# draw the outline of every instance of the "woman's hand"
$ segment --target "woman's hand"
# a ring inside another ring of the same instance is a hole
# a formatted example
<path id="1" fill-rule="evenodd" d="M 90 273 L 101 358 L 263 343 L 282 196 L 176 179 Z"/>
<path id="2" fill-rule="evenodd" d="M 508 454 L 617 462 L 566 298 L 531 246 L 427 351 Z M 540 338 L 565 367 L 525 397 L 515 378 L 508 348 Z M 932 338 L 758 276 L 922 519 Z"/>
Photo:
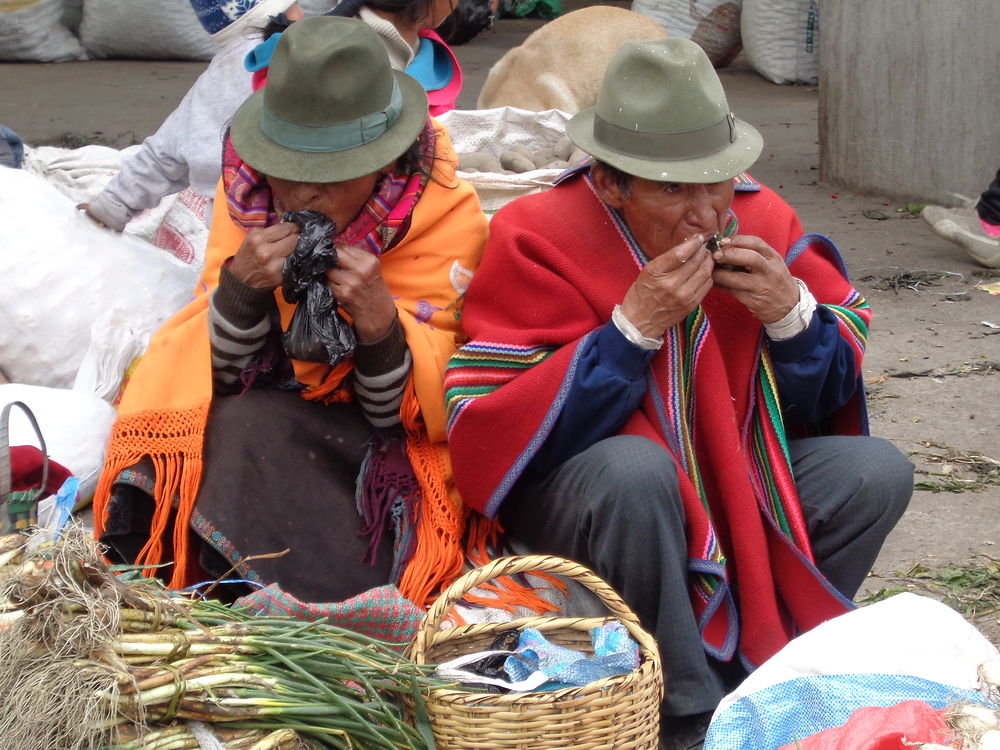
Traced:
<path id="1" fill-rule="evenodd" d="M 389 332 L 396 315 L 395 304 L 382 276 L 379 258 L 362 248 L 344 245 L 337 245 L 338 265 L 327 271 L 327 279 L 340 306 L 351 316 L 359 343 L 373 343 L 383 338 Z"/>
<path id="2" fill-rule="evenodd" d="M 229 267 L 230 272 L 243 283 L 253 288 L 272 290 L 282 285 L 284 259 L 294 251 L 299 235 L 299 230 L 295 222 L 283 222 L 264 228 L 257 228 L 250 230 L 233 259 Z"/>
<path id="3" fill-rule="evenodd" d="M 799 289 L 783 258 L 760 238 L 753 236 L 736 235 L 722 241 L 720 249 L 713 253 L 714 261 L 739 267 L 745 270 L 729 270 L 716 267 L 712 275 L 716 286 L 730 293 L 750 311 L 761 323 L 773 323 L 786 316 L 799 301 Z"/>
<path id="4" fill-rule="evenodd" d="M 712 286 L 713 262 L 711 256 L 703 247 L 703 238 L 696 235 L 653 259 L 644 267 L 626 294 L 621 304 L 621 310 L 627 320 L 633 324 L 644 337 L 657 338 L 666 330 L 681 321 L 698 306 Z"/>

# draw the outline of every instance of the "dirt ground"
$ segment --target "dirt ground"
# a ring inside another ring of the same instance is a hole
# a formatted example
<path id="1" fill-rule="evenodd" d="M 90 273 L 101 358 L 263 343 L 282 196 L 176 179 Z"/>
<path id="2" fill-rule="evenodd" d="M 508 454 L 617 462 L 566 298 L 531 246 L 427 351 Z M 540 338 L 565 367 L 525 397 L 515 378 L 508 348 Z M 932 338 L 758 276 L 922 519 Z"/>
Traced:
<path id="1" fill-rule="evenodd" d="M 873 195 L 858 195 L 818 181 L 817 87 L 773 85 L 739 59 L 720 72 L 733 112 L 757 127 L 765 137 L 765 152 L 751 173 L 781 194 L 798 212 L 806 230 L 827 235 L 840 247 L 856 285 L 868 298 L 875 313 L 864 371 L 868 384 L 873 434 L 887 438 L 910 455 L 918 470 L 918 489 L 904 518 L 888 540 L 863 593 L 870 594 L 903 588 L 942 596 L 966 614 L 995 644 L 1000 641 L 1000 465 L 991 459 L 1000 459 L 1000 327 L 1000 300 L 977 287 L 984 272 L 959 249 L 940 239 L 900 202 Z M 0 64 L 0 120 L 34 146 L 68 134 L 89 139 L 99 137 L 123 147 L 152 134 L 205 66 L 202 62 L 91 61 L 59 64 Z M 543 22 L 505 19 L 456 51 L 466 76 L 459 107 L 471 109 L 490 65 Z"/>

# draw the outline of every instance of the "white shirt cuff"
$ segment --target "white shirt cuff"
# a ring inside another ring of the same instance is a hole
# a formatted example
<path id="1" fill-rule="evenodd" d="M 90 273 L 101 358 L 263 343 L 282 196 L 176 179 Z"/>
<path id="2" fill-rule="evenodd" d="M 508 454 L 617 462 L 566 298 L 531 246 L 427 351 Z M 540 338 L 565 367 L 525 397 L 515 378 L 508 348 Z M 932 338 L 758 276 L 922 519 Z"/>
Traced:
<path id="1" fill-rule="evenodd" d="M 613 310 L 611 319 L 616 328 L 620 331 L 625 338 L 633 344 L 645 350 L 659 350 L 663 344 L 663 337 L 653 338 L 643 336 L 633 324 L 626 318 L 619 305 L 616 305 Z"/>
<path id="2" fill-rule="evenodd" d="M 795 280 L 800 290 L 799 301 L 791 311 L 778 321 L 764 324 L 765 331 L 771 340 L 779 341 L 789 339 L 804 331 L 810 324 L 817 305 L 816 301 L 804 282 L 796 278 Z"/>

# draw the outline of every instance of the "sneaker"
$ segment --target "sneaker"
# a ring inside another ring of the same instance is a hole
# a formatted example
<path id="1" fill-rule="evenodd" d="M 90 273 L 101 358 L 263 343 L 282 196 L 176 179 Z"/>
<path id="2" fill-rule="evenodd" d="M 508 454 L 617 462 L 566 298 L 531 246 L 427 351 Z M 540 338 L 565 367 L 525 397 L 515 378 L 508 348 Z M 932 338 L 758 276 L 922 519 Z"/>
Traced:
<path id="1" fill-rule="evenodd" d="M 1000 268 L 1000 239 L 990 237 L 984 232 L 977 213 L 974 208 L 955 208 L 951 209 L 933 205 L 926 205 L 921 212 L 921 216 L 940 237 L 961 247 L 977 262 L 987 267 Z"/>

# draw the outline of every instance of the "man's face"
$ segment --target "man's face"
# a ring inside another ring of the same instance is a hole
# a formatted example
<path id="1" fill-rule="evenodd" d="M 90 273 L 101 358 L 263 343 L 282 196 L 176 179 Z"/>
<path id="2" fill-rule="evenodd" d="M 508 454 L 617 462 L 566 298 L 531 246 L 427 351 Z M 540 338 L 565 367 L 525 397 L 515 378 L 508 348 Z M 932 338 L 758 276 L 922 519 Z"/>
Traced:
<path id="1" fill-rule="evenodd" d="M 724 231 L 728 212 L 734 193 L 734 183 L 730 180 L 709 184 L 659 182 L 633 176 L 627 195 L 615 189 L 600 191 L 607 202 L 619 211 L 637 242 L 647 257 L 654 258 L 698 233 L 707 239 L 714 233 Z"/>

